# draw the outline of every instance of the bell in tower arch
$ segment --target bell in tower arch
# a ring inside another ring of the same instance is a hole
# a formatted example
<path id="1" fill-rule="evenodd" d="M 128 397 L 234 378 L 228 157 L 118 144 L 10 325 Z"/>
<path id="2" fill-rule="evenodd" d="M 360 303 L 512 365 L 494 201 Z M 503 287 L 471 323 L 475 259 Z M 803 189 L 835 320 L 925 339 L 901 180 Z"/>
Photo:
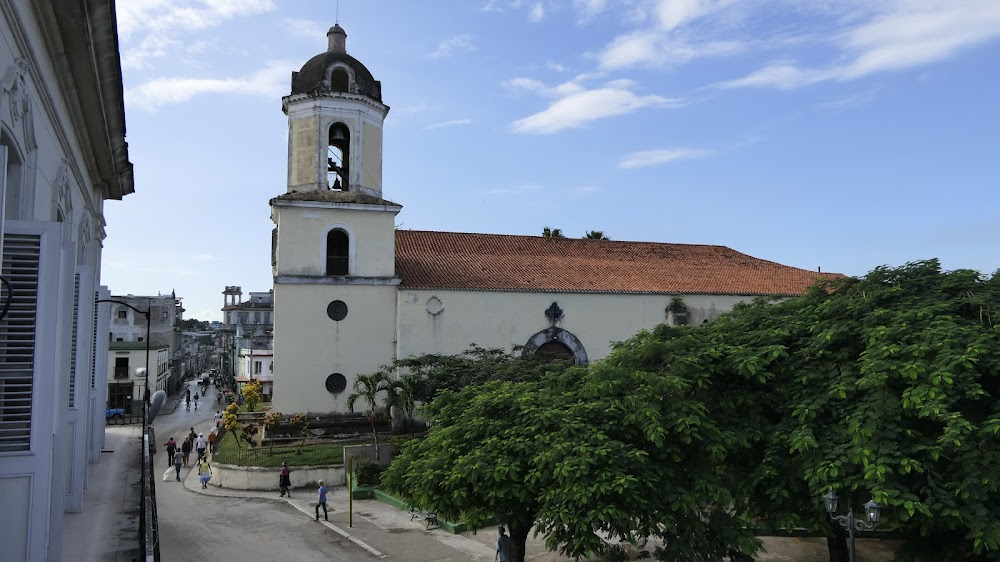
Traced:
<path id="1" fill-rule="evenodd" d="M 330 126 L 327 158 L 328 164 L 328 187 L 332 190 L 349 190 L 349 173 L 350 149 L 350 132 L 346 125 L 338 122 Z"/>

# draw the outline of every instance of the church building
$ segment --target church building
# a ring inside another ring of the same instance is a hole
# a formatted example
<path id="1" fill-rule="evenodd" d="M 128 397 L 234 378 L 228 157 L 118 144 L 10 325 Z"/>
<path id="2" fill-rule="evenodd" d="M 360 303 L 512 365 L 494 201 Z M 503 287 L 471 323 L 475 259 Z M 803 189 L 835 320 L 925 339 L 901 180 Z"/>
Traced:
<path id="1" fill-rule="evenodd" d="M 700 324 L 758 296 L 795 296 L 826 275 L 758 259 L 721 246 L 404 230 L 395 229 L 395 218 L 403 206 L 382 197 L 382 134 L 389 106 L 383 103 L 381 85 L 363 64 L 346 52 L 346 33 L 338 24 L 328 31 L 328 49 L 292 73 L 291 92 L 281 102 L 289 123 L 287 192 L 270 200 L 273 221 L 272 264 L 274 283 L 274 409 L 283 412 L 345 412 L 356 374 L 371 373 L 395 359 L 430 353 L 457 355 L 473 344 L 489 348 L 523 348 L 523 353 L 571 357 L 582 365 L 608 355 L 612 343 L 662 323 Z"/>

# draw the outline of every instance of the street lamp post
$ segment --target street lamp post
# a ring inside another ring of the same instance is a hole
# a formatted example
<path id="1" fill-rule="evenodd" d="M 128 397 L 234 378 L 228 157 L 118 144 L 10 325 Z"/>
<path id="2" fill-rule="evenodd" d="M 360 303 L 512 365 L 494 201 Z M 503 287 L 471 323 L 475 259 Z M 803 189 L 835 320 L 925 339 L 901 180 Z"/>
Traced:
<path id="1" fill-rule="evenodd" d="M 846 515 L 835 515 L 839 502 L 839 498 L 832 489 L 824 497 L 824 506 L 833 521 L 838 522 L 841 526 L 849 531 L 849 556 L 850 562 L 856 562 L 855 531 L 866 531 L 874 529 L 879 522 L 881 506 L 873 499 L 864 504 L 867 521 L 856 518 L 850 505 Z"/>

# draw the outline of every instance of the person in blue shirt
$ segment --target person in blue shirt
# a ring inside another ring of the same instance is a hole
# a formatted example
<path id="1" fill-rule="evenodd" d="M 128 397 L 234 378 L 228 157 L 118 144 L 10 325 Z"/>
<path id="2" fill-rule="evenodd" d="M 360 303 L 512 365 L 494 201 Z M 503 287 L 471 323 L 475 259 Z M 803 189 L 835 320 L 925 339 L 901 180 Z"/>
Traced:
<path id="1" fill-rule="evenodd" d="M 498 530 L 499 534 L 496 544 L 496 552 L 495 561 L 502 562 L 507 562 L 511 560 L 511 549 L 510 538 L 505 533 L 505 528 L 501 525 Z"/>
<path id="2" fill-rule="evenodd" d="M 324 519 L 328 521 L 327 502 L 327 488 L 325 485 L 323 480 L 318 480 L 319 487 L 318 494 L 318 501 L 315 507 L 316 519 L 318 522 L 319 518 L 319 508 L 322 506 L 324 513 Z"/>

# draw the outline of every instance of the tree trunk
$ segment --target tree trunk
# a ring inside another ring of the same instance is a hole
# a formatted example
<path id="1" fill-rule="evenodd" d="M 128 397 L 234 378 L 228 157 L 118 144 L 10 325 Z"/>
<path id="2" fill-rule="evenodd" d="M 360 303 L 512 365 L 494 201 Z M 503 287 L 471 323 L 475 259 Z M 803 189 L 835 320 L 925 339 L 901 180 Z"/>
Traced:
<path id="1" fill-rule="evenodd" d="M 509 529 L 511 542 L 510 560 L 513 562 L 524 562 L 526 553 L 526 541 L 531 530 L 531 524 L 516 524 L 511 524 Z"/>
<path id="2" fill-rule="evenodd" d="M 839 533 L 835 535 L 828 535 L 827 540 L 828 550 L 831 562 L 849 562 L 849 552 L 846 537 Z"/>
<path id="3" fill-rule="evenodd" d="M 379 448 L 379 444 L 376 430 L 374 422 L 376 416 L 372 415 L 369 417 L 372 428 L 374 441 L 375 453 L 375 459 L 377 463 L 380 459 Z"/>

